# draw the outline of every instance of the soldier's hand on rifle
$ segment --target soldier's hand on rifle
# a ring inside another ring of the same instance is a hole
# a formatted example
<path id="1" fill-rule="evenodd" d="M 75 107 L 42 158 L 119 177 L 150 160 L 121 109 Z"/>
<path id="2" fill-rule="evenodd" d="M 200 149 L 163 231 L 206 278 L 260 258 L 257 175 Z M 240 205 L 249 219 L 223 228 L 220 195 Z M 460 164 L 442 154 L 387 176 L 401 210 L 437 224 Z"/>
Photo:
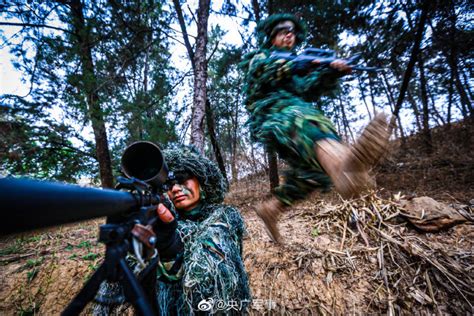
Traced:
<path id="1" fill-rule="evenodd" d="M 183 250 L 183 243 L 177 231 L 177 227 L 178 225 L 177 221 L 172 213 L 164 204 L 160 203 L 157 208 L 157 213 L 158 219 L 153 226 L 153 229 L 156 235 L 156 247 L 158 251 L 161 258 L 165 260 L 169 260 L 174 258 L 177 254 Z"/>
<path id="2" fill-rule="evenodd" d="M 351 66 L 348 65 L 345 60 L 341 59 L 337 59 L 335 60 L 329 64 L 330 67 L 342 73 L 346 74 L 350 74 L 352 70 Z"/>
<path id="3" fill-rule="evenodd" d="M 164 205 L 165 204 L 160 203 L 157 208 L 157 214 L 160 220 L 164 223 L 169 223 L 173 221 L 174 219 L 174 217 L 170 210 Z"/>

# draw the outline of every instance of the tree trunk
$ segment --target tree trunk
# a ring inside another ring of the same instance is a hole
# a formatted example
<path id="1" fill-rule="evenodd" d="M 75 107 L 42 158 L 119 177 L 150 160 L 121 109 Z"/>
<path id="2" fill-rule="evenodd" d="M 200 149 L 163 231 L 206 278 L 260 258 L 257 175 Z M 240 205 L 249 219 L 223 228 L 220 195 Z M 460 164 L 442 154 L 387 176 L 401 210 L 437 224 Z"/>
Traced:
<path id="1" fill-rule="evenodd" d="M 447 120 L 446 118 L 448 127 L 450 127 L 451 121 L 451 115 L 453 100 L 453 96 L 454 86 L 453 88 L 454 82 L 453 84 L 454 79 L 454 75 L 452 71 L 449 73 L 451 74 L 450 79 L 448 91 L 449 94 L 448 99 Z"/>
<path id="2" fill-rule="evenodd" d="M 193 70 L 194 72 L 195 70 L 194 57 L 194 53 L 192 49 L 192 47 L 189 40 L 189 36 L 188 36 L 185 22 L 181 7 L 179 0 L 173 0 L 174 5 L 175 9 L 183 36 L 184 43 L 188 53 L 189 58 L 190 58 Z"/>
<path id="3" fill-rule="evenodd" d="M 394 97 L 392 91 L 392 89 L 384 72 L 382 72 L 382 76 L 385 90 L 388 97 L 389 105 L 392 111 L 392 113 L 395 113 L 396 106 Z M 398 126 L 400 133 L 402 144 L 405 144 L 406 139 L 399 115 L 398 114 L 398 113 L 392 117 L 391 127 L 393 130 L 395 122 L 394 119 L 396 119 L 398 123 Z"/>
<path id="4" fill-rule="evenodd" d="M 416 101 L 413 96 L 410 90 L 407 91 L 408 99 L 412 107 L 415 117 L 415 121 L 417 128 L 418 131 L 422 131 L 422 127 L 420 119 L 420 115 L 418 107 Z"/>
<path id="5" fill-rule="evenodd" d="M 423 128 L 423 137 L 425 148 L 427 153 L 431 153 L 433 149 L 432 147 L 431 132 L 429 126 L 429 110 L 427 90 L 425 77 L 424 70 L 423 58 L 421 52 L 419 52 L 418 57 L 418 63 L 420 75 L 420 82 L 421 98 L 423 106 L 423 114 L 422 118 Z"/>
<path id="6" fill-rule="evenodd" d="M 267 153 L 269 169 L 270 190 L 273 191 L 279 184 L 278 166 L 278 162 L 276 153 L 272 150 L 268 148 L 266 149 Z"/>
<path id="7" fill-rule="evenodd" d="M 371 98 L 373 109 L 374 116 L 376 113 L 376 105 L 374 92 L 372 76 L 369 73 L 369 85 Z"/>
<path id="8" fill-rule="evenodd" d="M 239 106 L 240 102 L 238 100 L 234 105 L 234 110 L 235 108 L 233 119 L 233 124 L 234 128 L 232 138 L 232 161 L 231 165 L 232 173 L 232 177 L 233 181 L 236 181 L 238 176 L 237 171 L 237 155 L 238 151 L 237 148 L 239 143 L 238 139 L 239 123 L 238 118 L 239 120 Z"/>
<path id="9" fill-rule="evenodd" d="M 372 120 L 372 115 L 370 111 L 367 103 L 365 94 L 364 90 L 364 86 L 363 88 L 360 77 L 358 79 L 359 88 L 361 92 L 362 99 L 368 113 L 369 119 L 370 120 Z"/>
<path id="10" fill-rule="evenodd" d="M 465 89 L 467 92 L 470 100 L 474 100 L 474 96 L 473 95 L 469 84 L 469 80 L 466 74 L 466 71 L 461 71 L 461 72 L 464 82 Z"/>
<path id="11" fill-rule="evenodd" d="M 445 121 L 441 114 L 439 112 L 436 106 L 434 95 L 430 89 L 427 89 L 428 95 L 432 105 L 431 107 L 431 111 L 433 115 L 437 120 L 438 125 L 445 125 L 446 122 Z M 429 85 L 426 86 L 429 87 Z"/>
<path id="12" fill-rule="evenodd" d="M 465 118 L 470 115 L 474 118 L 474 113 L 472 105 L 468 97 L 466 92 L 463 87 L 460 77 L 458 67 L 456 45 L 457 45 L 455 37 L 456 29 L 456 14 L 454 5 L 451 1 L 450 16 L 449 15 L 450 24 L 450 51 L 448 55 L 448 62 L 453 73 L 455 86 L 458 91 L 463 109 L 466 109 L 463 114 Z"/>
<path id="13" fill-rule="evenodd" d="M 237 181 L 238 177 L 237 164 L 237 142 L 235 139 L 233 142 L 231 157 L 231 170 L 232 182 L 233 182 Z"/>
<path id="14" fill-rule="evenodd" d="M 419 20 L 417 32 L 415 36 L 415 40 L 413 46 L 411 56 L 406 68 L 401 86 L 399 95 L 393 112 L 393 116 L 390 124 L 390 128 L 392 131 L 396 124 L 395 121 L 397 117 L 399 120 L 399 112 L 401 108 L 408 86 L 418 55 L 421 41 L 422 41 L 425 26 L 428 14 L 430 2 L 426 0 L 423 4 L 421 15 Z"/>
<path id="15" fill-rule="evenodd" d="M 454 82 L 460 96 L 461 103 L 463 104 L 463 108 L 465 108 L 466 109 L 464 115 L 466 117 L 470 115 L 473 115 L 474 111 L 472 105 L 462 84 L 461 80 L 459 76 L 459 73 L 456 61 L 451 61 L 451 63 L 455 79 Z"/>
<path id="16" fill-rule="evenodd" d="M 198 105 L 201 106 L 201 98 L 204 98 L 205 102 L 205 110 L 207 121 L 207 129 L 216 160 L 219 167 L 219 169 L 226 180 L 228 182 L 224 161 L 222 158 L 221 152 L 215 131 L 214 117 L 210 101 L 207 97 L 207 89 L 206 85 L 207 81 L 207 61 L 206 57 L 207 33 L 207 20 L 209 17 L 209 11 L 210 1 L 200 1 L 199 3 L 198 20 L 201 20 L 200 15 L 207 15 L 205 18 L 205 26 L 201 26 L 201 28 L 205 28 L 204 33 L 199 31 L 199 22 L 198 25 L 198 38 L 196 42 L 196 53 L 193 52 L 184 20 L 183 14 L 179 0 L 173 0 L 174 5 L 183 37 L 184 42 L 194 73 L 194 105 L 191 132 L 191 143 L 196 145 L 199 148 L 195 142 L 201 141 L 200 139 L 193 140 L 194 128 L 197 127 L 202 130 L 202 147 L 200 152 L 204 152 L 204 128 L 199 120 L 202 119 L 194 115 L 196 109 Z M 196 84 L 198 80 L 198 69 L 197 64 L 199 35 L 200 37 L 203 33 L 205 37 L 204 52 L 202 53 L 205 64 L 202 68 L 205 69 L 205 76 L 203 86 L 201 86 L 205 93 L 205 95 L 200 94 L 198 103 L 197 100 Z M 205 9 L 205 12 L 200 12 Z"/>
<path id="17" fill-rule="evenodd" d="M 89 30 L 86 25 L 83 13 L 83 6 L 80 0 L 74 0 L 70 2 L 71 14 L 75 33 L 78 34 L 77 39 L 80 50 L 79 52 L 80 56 L 82 74 L 84 87 L 87 97 L 88 113 L 90 117 L 94 134 L 96 145 L 96 154 L 99 164 L 99 168 L 102 187 L 110 188 L 113 187 L 113 178 L 110 154 L 108 147 L 108 143 L 106 130 L 98 93 L 98 87 L 92 55 L 92 45 L 89 36 Z"/>
<path id="18" fill-rule="evenodd" d="M 228 184 L 228 180 L 226 171 L 223 159 L 221 154 L 220 149 L 217 143 L 216 135 L 215 130 L 215 124 L 210 102 L 206 99 L 206 116 L 208 129 L 211 142 L 212 145 L 214 150 L 214 154 L 220 170 L 226 181 Z"/>
<path id="19" fill-rule="evenodd" d="M 259 23 L 261 15 L 260 5 L 259 4 L 258 0 L 252 0 L 252 6 L 254 14 L 255 20 L 258 24 Z"/>
<path id="20" fill-rule="evenodd" d="M 204 153 L 204 126 L 205 108 L 207 97 L 207 89 L 206 85 L 207 81 L 207 67 L 206 48 L 208 39 L 207 32 L 208 21 L 210 5 L 210 0 L 199 0 L 199 4 L 197 18 L 197 30 L 196 49 L 194 55 L 194 62 L 195 66 L 194 77 L 194 87 L 193 106 L 191 129 L 191 144 L 195 145 L 200 152 Z"/>
<path id="21" fill-rule="evenodd" d="M 341 121 L 340 116 L 340 108 L 336 106 L 335 102 L 334 104 L 334 117 L 333 122 L 336 127 L 336 130 L 338 135 L 342 135 Z"/>
<path id="22" fill-rule="evenodd" d="M 447 47 L 448 45 L 443 45 L 443 49 L 441 51 L 445 57 L 450 69 L 450 85 L 449 89 L 453 89 L 452 85 L 454 85 L 460 97 L 461 112 L 464 118 L 468 117 L 470 112 L 472 118 L 474 119 L 473 110 L 472 105 L 460 80 L 457 62 L 456 39 L 456 21 L 457 19 L 453 1 L 450 1 L 450 8 L 446 16 L 450 22 L 449 39 L 449 50 Z M 433 25 L 430 26 L 433 31 L 433 34 L 437 41 L 444 44 L 445 40 L 440 37 L 439 33 Z M 451 118 L 451 106 L 448 109 L 448 125 Z"/>
<path id="23" fill-rule="evenodd" d="M 250 149 L 251 162 L 253 169 L 253 173 L 255 174 L 259 172 L 259 169 L 257 164 L 256 161 L 254 148 L 254 144 L 252 143 L 251 142 Z M 244 150 L 243 152 L 245 152 Z"/>
<path id="24" fill-rule="evenodd" d="M 348 143 L 350 139 L 353 143 L 354 141 L 354 137 L 351 130 L 349 126 L 349 123 L 346 115 L 345 110 L 344 104 L 343 104 L 341 95 L 339 95 L 339 100 L 342 117 L 342 121 L 344 129 L 346 140 Z"/>

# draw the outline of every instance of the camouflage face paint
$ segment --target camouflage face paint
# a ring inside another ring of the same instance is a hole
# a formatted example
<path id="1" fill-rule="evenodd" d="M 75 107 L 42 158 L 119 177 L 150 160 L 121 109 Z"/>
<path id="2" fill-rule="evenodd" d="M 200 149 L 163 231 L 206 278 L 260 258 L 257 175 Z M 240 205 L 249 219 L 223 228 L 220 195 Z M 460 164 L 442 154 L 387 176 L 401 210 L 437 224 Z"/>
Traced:
<path id="1" fill-rule="evenodd" d="M 181 190 L 184 195 L 190 195 L 191 193 L 190 189 L 188 188 L 183 184 L 177 184 L 177 185 Z"/>
<path id="2" fill-rule="evenodd" d="M 192 210 L 194 208 L 198 205 L 201 199 L 200 189 L 200 185 L 196 177 L 191 178 L 186 180 L 182 183 L 177 183 L 173 184 L 173 186 L 168 192 L 176 209 L 186 211 Z"/>

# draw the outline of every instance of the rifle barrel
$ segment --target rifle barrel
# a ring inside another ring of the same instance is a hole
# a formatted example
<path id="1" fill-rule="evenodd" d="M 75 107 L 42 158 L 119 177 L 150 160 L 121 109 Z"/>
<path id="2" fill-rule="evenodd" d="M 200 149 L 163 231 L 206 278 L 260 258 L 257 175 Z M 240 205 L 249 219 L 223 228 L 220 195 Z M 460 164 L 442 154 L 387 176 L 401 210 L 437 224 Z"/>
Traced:
<path id="1" fill-rule="evenodd" d="M 138 197 L 133 193 L 107 189 L 87 188 L 74 185 L 25 179 L 2 178 L 0 182 L 0 213 L 3 217 L 0 221 L 0 236 L 51 226 L 57 225 L 106 216 L 124 215 L 129 212 L 138 211 L 141 205 Z"/>

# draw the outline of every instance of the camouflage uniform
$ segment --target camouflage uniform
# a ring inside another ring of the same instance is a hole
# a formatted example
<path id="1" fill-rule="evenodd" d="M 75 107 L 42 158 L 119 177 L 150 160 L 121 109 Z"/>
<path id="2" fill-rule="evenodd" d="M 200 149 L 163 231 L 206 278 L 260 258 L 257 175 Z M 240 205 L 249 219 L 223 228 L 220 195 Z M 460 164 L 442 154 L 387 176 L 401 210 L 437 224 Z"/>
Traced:
<path id="1" fill-rule="evenodd" d="M 304 27 L 293 15 L 285 14 L 272 15 L 257 27 L 262 44 L 259 50 L 248 55 L 244 64 L 248 68 L 246 89 L 247 97 L 245 103 L 250 116 L 248 123 L 253 138 L 279 153 L 281 158 L 285 159 L 291 168 L 285 172 L 286 181 L 275 190 L 276 197 L 286 205 L 291 205 L 295 200 L 302 199 L 317 188 L 327 189 L 331 184 L 331 180 L 322 169 L 316 157 L 314 146 L 315 142 L 324 139 L 331 139 L 340 140 L 333 125 L 327 117 L 311 103 L 318 100 L 323 93 L 331 92 L 336 88 L 338 75 L 335 71 L 328 69 L 316 70 L 309 72 L 303 70 L 310 65 L 271 57 L 272 52 L 283 49 L 271 46 L 270 31 L 280 22 L 288 20 L 293 22 L 296 27 L 296 47 L 303 41 L 306 33 Z"/>
<path id="2" fill-rule="evenodd" d="M 184 172 L 192 173 L 199 181 L 201 189 L 201 203 L 193 210 L 186 212 L 178 212 L 178 229 L 180 237 L 184 244 L 184 251 L 166 262 L 158 262 L 157 302 L 161 315 L 191 315 L 200 311 L 213 312 L 238 315 L 245 311 L 251 301 L 249 285 L 242 258 L 242 237 L 245 231 L 244 222 L 238 210 L 233 207 L 221 204 L 227 189 L 227 185 L 216 165 L 209 160 L 187 148 L 166 150 L 164 153 L 169 169 L 175 173 Z M 97 301 L 108 301 L 102 298 L 111 296 L 122 297 L 120 289 L 109 284 L 102 286 Z M 110 314 L 110 306 L 100 305 L 94 309 L 96 314 Z"/>

